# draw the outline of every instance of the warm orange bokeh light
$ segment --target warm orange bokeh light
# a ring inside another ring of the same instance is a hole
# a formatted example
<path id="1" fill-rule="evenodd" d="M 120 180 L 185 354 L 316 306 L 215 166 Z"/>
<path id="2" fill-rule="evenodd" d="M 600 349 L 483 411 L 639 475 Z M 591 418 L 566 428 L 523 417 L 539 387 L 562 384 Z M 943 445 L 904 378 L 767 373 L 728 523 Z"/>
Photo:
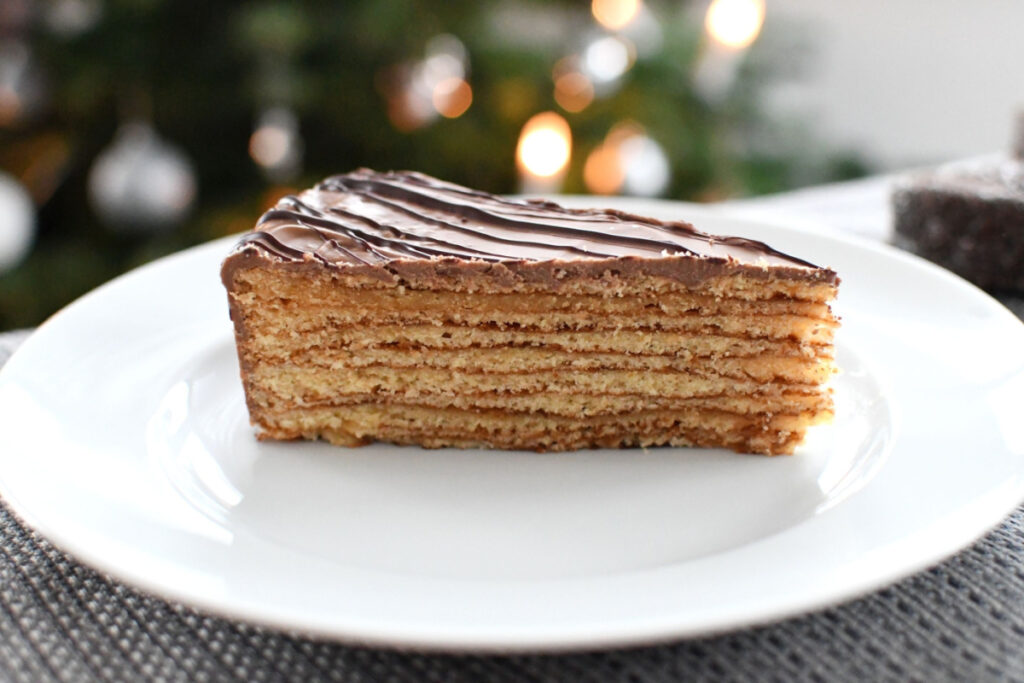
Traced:
<path id="1" fill-rule="evenodd" d="M 446 78 L 438 83 L 435 87 L 432 94 L 432 103 L 436 110 L 443 116 L 447 118 L 457 118 L 466 112 L 472 103 L 473 98 L 471 86 L 463 78 Z"/>
<path id="2" fill-rule="evenodd" d="M 765 0 L 713 0 L 708 9 L 705 20 L 705 26 L 708 33 L 714 40 L 730 48 L 741 49 L 748 47 L 759 35 L 765 16 Z"/>
<path id="3" fill-rule="evenodd" d="M 588 78 L 578 71 L 570 71 L 556 77 L 555 82 L 554 98 L 559 105 L 568 112 L 577 113 L 586 108 L 594 100 L 594 87 Z"/>
<path id="4" fill-rule="evenodd" d="M 587 188 L 592 194 L 607 195 L 616 194 L 622 187 L 625 177 L 619 158 L 618 150 L 612 145 L 604 143 L 593 150 L 587 158 L 584 167 L 584 181 Z"/>
<path id="5" fill-rule="evenodd" d="M 617 124 L 609 131 L 601 145 L 592 151 L 584 165 L 584 182 L 589 191 L 594 194 L 610 195 L 618 193 L 622 188 L 625 181 L 625 168 L 623 167 L 620 149 L 623 143 L 631 137 L 644 134 L 643 128 L 631 121 L 625 121 Z"/>
<path id="6" fill-rule="evenodd" d="M 592 0 L 592 14 L 599 24 L 610 30 L 620 30 L 633 21 L 639 12 L 641 5 L 641 0 Z"/>
<path id="7" fill-rule="evenodd" d="M 591 193 L 606 195 L 625 193 L 643 196 L 655 196 L 665 189 L 670 179 L 671 169 L 661 147 L 647 135 L 643 127 L 632 121 L 627 120 L 617 124 L 609 131 L 601 145 L 594 149 L 588 156 L 583 169 L 584 184 Z"/>
<path id="8" fill-rule="evenodd" d="M 557 113 L 548 111 L 538 114 L 529 119 L 522 129 L 518 142 L 516 157 L 520 168 L 533 176 L 547 178 L 554 176 L 564 170 L 568 163 L 571 155 L 571 130 L 566 120 Z"/>

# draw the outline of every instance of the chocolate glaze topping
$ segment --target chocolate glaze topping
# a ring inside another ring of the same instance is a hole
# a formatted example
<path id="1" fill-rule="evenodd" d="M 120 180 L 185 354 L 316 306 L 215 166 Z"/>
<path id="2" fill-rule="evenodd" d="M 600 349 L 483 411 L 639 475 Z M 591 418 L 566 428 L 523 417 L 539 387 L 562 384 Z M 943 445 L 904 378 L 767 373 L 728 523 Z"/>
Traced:
<path id="1" fill-rule="evenodd" d="M 329 178 L 299 195 L 285 197 L 259 220 L 255 230 L 243 236 L 233 253 L 256 249 L 265 257 L 298 263 L 313 259 L 334 267 L 386 265 L 395 262 L 445 260 L 492 262 L 596 261 L 626 257 L 631 260 L 679 256 L 738 266 L 782 266 L 816 280 L 838 281 L 834 273 L 776 250 L 760 242 L 738 237 L 711 236 L 684 222 L 664 222 L 611 210 L 571 210 L 547 201 L 506 199 L 412 172 L 378 172 L 362 169 Z"/>

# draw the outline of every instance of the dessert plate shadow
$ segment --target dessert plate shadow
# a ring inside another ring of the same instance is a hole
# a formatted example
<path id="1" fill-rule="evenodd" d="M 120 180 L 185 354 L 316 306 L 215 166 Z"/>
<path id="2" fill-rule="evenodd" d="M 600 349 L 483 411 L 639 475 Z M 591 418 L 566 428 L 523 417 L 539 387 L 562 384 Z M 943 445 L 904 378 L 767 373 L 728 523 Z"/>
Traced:
<path id="1" fill-rule="evenodd" d="M 600 450 L 561 454 L 417 449 L 378 445 L 348 451 L 317 443 L 257 443 L 248 424 L 218 265 L 234 239 L 217 241 L 144 266 L 80 299 L 38 329 L 0 372 L 0 409 L 8 420 L 0 439 L 0 492 L 17 513 L 53 542 L 82 561 L 139 588 L 228 617 L 352 642 L 446 650 L 524 651 L 593 648 L 699 635 L 761 623 L 845 601 L 935 563 L 960 549 L 999 522 L 1024 496 L 1024 325 L 992 298 L 939 268 L 887 247 L 828 233 L 737 219 L 717 210 L 670 202 L 621 201 L 619 207 L 663 218 L 685 218 L 708 232 L 748 236 L 835 270 L 841 275 L 835 422 L 815 429 L 794 457 L 768 458 L 701 449 Z"/>

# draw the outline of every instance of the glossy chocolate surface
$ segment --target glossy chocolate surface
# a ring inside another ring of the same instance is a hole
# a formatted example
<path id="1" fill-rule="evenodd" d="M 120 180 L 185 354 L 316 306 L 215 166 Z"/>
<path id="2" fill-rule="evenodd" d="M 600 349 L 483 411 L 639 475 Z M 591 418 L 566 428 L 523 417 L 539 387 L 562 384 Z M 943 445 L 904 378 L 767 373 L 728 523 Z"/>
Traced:
<path id="1" fill-rule="evenodd" d="M 375 172 L 363 169 L 344 175 L 333 176 L 299 195 L 286 197 L 262 217 L 253 231 L 243 236 L 233 253 L 256 249 L 262 257 L 297 263 L 314 260 L 328 266 L 383 266 L 397 262 L 446 260 L 499 263 L 582 262 L 624 258 L 631 262 L 646 262 L 672 257 L 674 262 L 703 261 L 702 271 L 710 264 L 781 268 L 816 280 L 836 281 L 834 273 L 750 239 L 708 235 L 683 222 L 665 222 L 612 210 L 572 210 L 547 201 L 506 199 L 449 183 L 415 172 Z"/>

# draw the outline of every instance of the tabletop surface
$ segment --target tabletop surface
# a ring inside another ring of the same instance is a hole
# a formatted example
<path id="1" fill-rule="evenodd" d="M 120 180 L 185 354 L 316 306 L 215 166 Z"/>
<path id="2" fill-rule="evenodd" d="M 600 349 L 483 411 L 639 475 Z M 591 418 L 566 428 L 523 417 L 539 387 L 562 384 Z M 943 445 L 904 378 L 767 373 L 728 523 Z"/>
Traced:
<path id="1" fill-rule="evenodd" d="M 721 635 L 636 648 L 553 655 L 445 655 L 395 651 L 320 641 L 222 619 L 145 594 L 83 566 L 32 532 L 0 501 L 0 677 L 4 680 L 189 680 L 515 681 L 532 680 L 623 681 L 747 681 L 1024 680 L 1024 507 L 1019 508 L 997 528 L 949 560 L 873 594 L 833 608 L 770 625 Z M 829 223 L 832 228 L 880 240 L 889 237 L 888 180 L 878 178 L 734 203 L 731 210 L 768 219 Z M 7 360 L 28 332 L 0 333 L 0 365 Z M 1009 308 L 1024 319 L 1024 299 L 1002 299 Z"/>

